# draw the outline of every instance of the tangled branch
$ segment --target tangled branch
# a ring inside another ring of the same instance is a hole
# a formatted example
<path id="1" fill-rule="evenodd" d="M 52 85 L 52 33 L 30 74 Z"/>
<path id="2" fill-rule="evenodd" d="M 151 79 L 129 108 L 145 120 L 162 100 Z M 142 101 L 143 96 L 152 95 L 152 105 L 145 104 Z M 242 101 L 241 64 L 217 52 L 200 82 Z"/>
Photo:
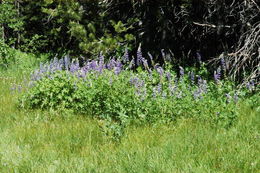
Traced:
<path id="1" fill-rule="evenodd" d="M 260 23 L 258 23 L 247 32 L 242 35 L 239 41 L 239 45 L 236 51 L 236 52 L 228 54 L 228 63 L 232 65 L 230 69 L 230 75 L 235 79 L 242 74 L 248 74 L 248 75 L 244 81 L 244 82 L 248 82 L 250 80 L 259 80 L 260 70 Z"/>

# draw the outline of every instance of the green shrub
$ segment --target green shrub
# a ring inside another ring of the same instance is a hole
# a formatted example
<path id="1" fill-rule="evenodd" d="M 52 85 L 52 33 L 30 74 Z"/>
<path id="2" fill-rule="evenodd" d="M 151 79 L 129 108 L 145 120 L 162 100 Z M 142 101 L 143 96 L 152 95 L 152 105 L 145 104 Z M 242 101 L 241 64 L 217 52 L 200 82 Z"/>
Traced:
<path id="1" fill-rule="evenodd" d="M 15 62 L 15 50 L 10 48 L 11 47 L 7 46 L 0 38 L 0 68 L 6 68 L 11 64 Z"/>
<path id="2" fill-rule="evenodd" d="M 197 75 L 191 71 L 187 73 L 184 69 L 180 67 L 179 75 L 168 67 L 165 69 L 156 65 L 153 70 L 144 65 L 145 71 L 141 66 L 137 68 L 136 72 L 128 70 L 129 64 L 124 67 L 121 61 L 113 59 L 106 63 L 104 61 L 104 57 L 100 55 L 100 61 L 93 60 L 86 63 L 84 67 L 80 67 L 78 61 L 71 61 L 68 57 L 59 60 L 55 59 L 48 64 L 41 65 L 40 69 L 33 73 L 31 86 L 20 100 L 21 106 L 26 108 L 57 109 L 70 109 L 77 113 L 108 121 L 104 125 L 104 132 L 118 136 L 123 135 L 122 128 L 132 123 L 156 123 L 161 122 L 165 123 L 174 121 L 180 117 L 199 119 L 201 121 L 208 121 L 215 125 L 228 128 L 236 122 L 240 101 L 246 98 L 248 94 L 259 95 L 257 86 L 252 82 L 249 84 L 247 89 L 243 88 L 239 89 L 231 82 L 227 80 L 220 80 L 220 70 L 214 75 L 215 81 L 203 79 L 200 75 L 208 73 L 206 69 L 202 68 Z M 259 100 L 254 97 L 249 98 L 251 104 L 259 105 Z M 143 65 L 147 62 L 143 60 Z"/>
<path id="3" fill-rule="evenodd" d="M 90 74 L 83 80 L 74 75 L 64 71 L 60 71 L 53 74 L 47 75 L 40 80 L 32 83 L 32 88 L 30 88 L 28 93 L 21 99 L 22 105 L 23 105 L 29 108 L 37 108 L 50 109 L 61 108 L 72 109 L 76 112 L 91 115 L 108 119 L 119 120 L 125 116 L 130 117 L 138 116 L 138 106 L 141 106 L 141 102 L 135 95 L 134 88 L 130 86 L 126 78 L 127 73 L 116 77 L 112 72 L 106 71 L 101 75 L 96 73 Z"/>

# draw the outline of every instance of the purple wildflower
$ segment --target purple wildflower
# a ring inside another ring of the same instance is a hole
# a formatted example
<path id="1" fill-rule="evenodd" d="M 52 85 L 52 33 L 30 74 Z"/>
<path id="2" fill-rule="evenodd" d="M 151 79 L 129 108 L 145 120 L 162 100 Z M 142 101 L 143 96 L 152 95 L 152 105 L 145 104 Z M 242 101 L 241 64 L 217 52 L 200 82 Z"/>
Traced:
<path id="1" fill-rule="evenodd" d="M 161 49 L 161 54 L 164 61 L 166 60 L 166 56 L 164 50 L 165 49 Z"/>
<path id="2" fill-rule="evenodd" d="M 153 87 L 153 91 L 152 96 L 155 97 L 157 96 L 157 91 L 156 87 Z"/>
<path id="3" fill-rule="evenodd" d="M 20 85 L 19 84 L 17 88 L 18 92 L 21 92 L 22 90 L 22 86 Z"/>
<path id="4" fill-rule="evenodd" d="M 170 72 L 166 72 L 166 77 L 168 81 L 171 81 L 171 73 Z"/>
<path id="5" fill-rule="evenodd" d="M 101 74 L 104 68 L 104 57 L 102 53 L 102 51 L 99 56 L 99 61 L 97 70 L 98 70 Z"/>
<path id="6" fill-rule="evenodd" d="M 207 81 L 205 80 L 203 80 L 200 86 L 200 87 L 204 93 L 207 93 Z"/>
<path id="7" fill-rule="evenodd" d="M 201 76 L 198 75 L 197 78 L 198 84 L 202 83 L 202 79 Z"/>
<path id="8" fill-rule="evenodd" d="M 179 70 L 180 68 L 179 74 L 180 72 L 180 77 L 183 77 L 184 75 L 184 70 L 180 65 Z"/>
<path id="9" fill-rule="evenodd" d="M 119 59 L 117 60 L 115 65 L 117 66 L 115 67 L 119 67 L 121 70 L 123 67 L 123 65 Z"/>
<path id="10" fill-rule="evenodd" d="M 227 99 L 227 103 L 230 103 L 232 97 L 231 97 L 229 93 L 226 93 L 225 95 Z"/>
<path id="11" fill-rule="evenodd" d="M 252 80 L 246 84 L 246 86 L 249 91 L 253 91 L 255 88 L 255 82 Z"/>
<path id="12" fill-rule="evenodd" d="M 189 76 L 192 83 L 194 83 L 195 77 L 195 75 L 193 71 L 191 71 L 190 73 L 189 71 Z"/>
<path id="13" fill-rule="evenodd" d="M 57 65 L 59 61 L 56 56 L 55 58 L 54 58 L 52 63 L 55 65 Z"/>
<path id="14" fill-rule="evenodd" d="M 173 96 L 174 95 L 177 88 L 175 85 L 173 88 L 171 84 L 169 84 L 170 97 L 171 96 Z"/>
<path id="15" fill-rule="evenodd" d="M 149 68 L 147 60 L 144 58 L 142 58 L 142 62 L 144 67 L 147 69 Z"/>
<path id="16" fill-rule="evenodd" d="M 64 60 L 65 59 L 61 58 L 58 63 L 59 64 L 59 68 L 61 71 L 64 65 Z"/>
<path id="17" fill-rule="evenodd" d="M 104 54 L 103 56 L 102 51 L 99 56 L 99 66 L 100 64 L 103 65 L 104 63 Z"/>
<path id="18" fill-rule="evenodd" d="M 221 70 L 219 67 L 216 72 L 215 70 L 214 73 L 214 80 L 218 83 L 221 77 Z"/>
<path id="19" fill-rule="evenodd" d="M 198 89 L 193 92 L 193 96 L 195 100 L 199 98 L 201 95 L 201 91 L 202 90 Z"/>
<path id="20" fill-rule="evenodd" d="M 253 87 L 255 87 L 255 83 L 254 80 L 250 80 L 252 81 L 250 82 Z"/>
<path id="21" fill-rule="evenodd" d="M 16 85 L 15 84 L 10 88 L 11 94 L 15 94 L 14 93 L 16 89 Z"/>
<path id="22" fill-rule="evenodd" d="M 141 65 L 143 57 L 142 54 L 141 47 L 140 45 L 137 51 L 137 61 L 136 65 L 138 66 Z"/>
<path id="23" fill-rule="evenodd" d="M 163 85 L 159 84 L 155 87 L 153 87 L 153 91 L 152 96 L 155 97 L 159 95 L 161 95 L 162 91 L 162 86 Z"/>
<path id="24" fill-rule="evenodd" d="M 203 62 L 202 61 L 202 58 L 200 53 L 198 52 L 196 52 L 196 57 L 199 63 Z"/>
<path id="25" fill-rule="evenodd" d="M 222 57 L 220 60 L 222 68 L 224 69 L 222 70 L 226 70 L 226 63 L 224 58 Z"/>
<path id="26" fill-rule="evenodd" d="M 85 78 L 87 74 L 87 70 L 84 66 L 83 68 L 81 68 L 80 72 L 80 76 L 81 78 Z"/>
<path id="27" fill-rule="evenodd" d="M 76 62 L 75 60 L 72 64 L 71 62 L 70 69 L 71 74 L 72 73 L 76 72 L 80 69 L 79 62 L 77 59 Z"/>
<path id="28" fill-rule="evenodd" d="M 234 95 L 234 102 L 237 103 L 239 99 L 238 94 L 236 92 Z"/>
<path id="29" fill-rule="evenodd" d="M 129 62 L 129 56 L 128 49 L 125 49 L 125 52 L 123 57 L 123 61 L 124 63 Z"/>
<path id="30" fill-rule="evenodd" d="M 69 70 L 70 62 L 70 58 L 67 54 L 64 58 L 64 65 L 66 70 Z"/>
<path id="31" fill-rule="evenodd" d="M 117 75 L 121 72 L 121 68 L 119 67 L 115 67 L 114 69 L 114 73 Z"/>
<path id="32" fill-rule="evenodd" d="M 45 70 L 44 65 L 41 61 L 40 66 L 40 68 L 39 69 L 41 73 L 44 73 Z"/>
<path id="33" fill-rule="evenodd" d="M 117 60 L 114 65 L 115 65 L 114 70 L 116 75 L 117 75 L 122 71 L 123 65 L 120 60 Z"/>
<path id="34" fill-rule="evenodd" d="M 135 86 L 137 83 L 139 79 L 138 77 L 131 77 L 130 80 L 130 84 Z"/>
<path id="35" fill-rule="evenodd" d="M 246 84 L 246 88 L 249 90 L 251 90 L 251 87 L 250 82 L 247 82 Z"/>
<path id="36" fill-rule="evenodd" d="M 107 64 L 107 66 L 106 64 L 107 69 L 111 70 L 115 68 L 113 67 L 115 67 L 117 62 L 116 61 L 114 58 L 114 57 L 111 59 L 110 60 Z"/>
<path id="37" fill-rule="evenodd" d="M 162 85 L 160 84 L 158 84 L 157 88 L 157 92 L 160 93 L 162 92 Z"/>
<path id="38" fill-rule="evenodd" d="M 96 70 L 98 65 L 97 61 L 96 60 L 92 60 L 89 65 L 90 70 Z"/>
<path id="39" fill-rule="evenodd" d="M 164 72 L 163 68 L 159 66 L 158 67 L 157 65 L 156 70 L 160 75 L 161 76 L 163 76 Z"/>

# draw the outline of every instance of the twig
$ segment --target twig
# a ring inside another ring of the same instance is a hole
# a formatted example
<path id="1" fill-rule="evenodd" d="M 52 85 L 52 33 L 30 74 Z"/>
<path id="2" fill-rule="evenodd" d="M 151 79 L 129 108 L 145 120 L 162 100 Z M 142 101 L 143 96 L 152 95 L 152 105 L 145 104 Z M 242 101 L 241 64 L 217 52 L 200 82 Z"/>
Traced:
<path id="1" fill-rule="evenodd" d="M 192 23 L 199 26 L 208 27 L 217 28 L 218 27 L 231 28 L 231 26 L 225 25 L 219 25 L 219 26 L 212 24 L 204 24 L 196 22 L 194 22 Z"/>

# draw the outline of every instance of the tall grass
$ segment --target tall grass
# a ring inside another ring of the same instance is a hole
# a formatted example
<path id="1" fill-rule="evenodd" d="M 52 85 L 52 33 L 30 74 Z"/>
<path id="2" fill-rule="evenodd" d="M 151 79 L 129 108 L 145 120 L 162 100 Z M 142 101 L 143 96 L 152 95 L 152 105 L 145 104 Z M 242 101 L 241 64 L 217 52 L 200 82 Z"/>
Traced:
<path id="1" fill-rule="evenodd" d="M 101 122 L 97 120 L 75 115 L 67 111 L 57 112 L 36 110 L 30 111 L 19 110 L 16 105 L 19 92 L 10 90 L 14 84 L 21 84 L 24 76 L 29 72 L 21 68 L 16 70 L 0 71 L 0 172 L 37 172 L 41 173 L 46 172 L 53 172 L 57 173 L 62 172 L 135 172 L 137 173 L 148 172 L 256 172 L 260 170 L 260 125 L 259 110 L 252 109 L 245 103 L 240 109 L 237 123 L 229 129 L 215 127 L 210 123 L 200 121 L 192 119 L 179 119 L 175 122 L 167 125 L 159 124 L 152 126 L 131 126 L 126 129 L 126 133 L 122 138 L 120 143 L 113 142 L 101 132 L 99 126 Z"/>

